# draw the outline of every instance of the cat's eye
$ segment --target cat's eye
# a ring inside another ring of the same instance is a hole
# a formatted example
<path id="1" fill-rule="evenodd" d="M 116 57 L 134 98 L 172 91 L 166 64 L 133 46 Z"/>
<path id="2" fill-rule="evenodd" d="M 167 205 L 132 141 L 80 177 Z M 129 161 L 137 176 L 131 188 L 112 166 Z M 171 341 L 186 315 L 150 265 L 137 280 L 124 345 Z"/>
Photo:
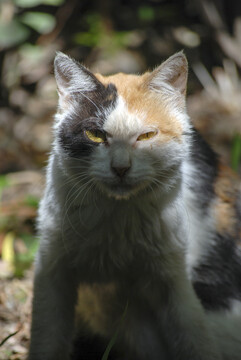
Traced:
<path id="1" fill-rule="evenodd" d="M 96 143 L 104 143 L 106 141 L 106 137 L 105 133 L 99 130 L 86 130 L 85 133 L 89 140 L 90 140 Z"/>
<path id="2" fill-rule="evenodd" d="M 137 141 L 149 140 L 149 139 L 153 137 L 158 133 L 155 131 L 151 131 L 140 135 L 137 139 Z"/>

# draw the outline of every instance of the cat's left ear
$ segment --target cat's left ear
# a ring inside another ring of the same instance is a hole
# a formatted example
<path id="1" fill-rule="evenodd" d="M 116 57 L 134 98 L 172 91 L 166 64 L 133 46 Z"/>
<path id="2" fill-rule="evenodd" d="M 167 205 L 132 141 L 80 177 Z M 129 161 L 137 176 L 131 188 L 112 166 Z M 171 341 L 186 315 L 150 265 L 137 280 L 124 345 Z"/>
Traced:
<path id="1" fill-rule="evenodd" d="M 96 90 L 99 82 L 93 74 L 86 68 L 68 56 L 61 52 L 58 52 L 55 58 L 54 65 L 54 70 L 59 96 L 59 102 L 60 108 L 71 103 L 76 95 L 77 94 L 81 95 L 87 92 Z"/>
<path id="2" fill-rule="evenodd" d="M 173 94 L 174 95 L 184 99 L 186 94 L 187 79 L 188 73 L 188 65 L 186 57 L 183 52 L 178 52 L 169 58 L 151 73 L 149 78 L 148 85 L 150 89 L 159 92 L 169 95 Z"/>

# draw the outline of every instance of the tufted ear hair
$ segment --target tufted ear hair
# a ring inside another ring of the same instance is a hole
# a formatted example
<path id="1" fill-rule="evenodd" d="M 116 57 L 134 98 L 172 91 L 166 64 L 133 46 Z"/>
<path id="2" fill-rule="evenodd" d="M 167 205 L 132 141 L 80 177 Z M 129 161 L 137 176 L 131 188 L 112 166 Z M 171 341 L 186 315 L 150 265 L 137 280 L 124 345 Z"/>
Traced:
<path id="1" fill-rule="evenodd" d="M 179 52 L 170 57 L 152 72 L 148 80 L 148 87 L 152 90 L 156 92 L 160 92 L 167 95 L 174 95 L 180 98 L 180 97 L 185 98 L 186 92 L 187 81 L 188 71 L 188 65 L 186 57 L 183 52 Z"/>
<path id="2" fill-rule="evenodd" d="M 54 65 L 54 71 L 58 90 L 59 96 L 59 103 L 60 107 L 65 107 L 66 103 L 70 103 L 74 98 L 75 94 L 80 94 L 85 92 L 92 91 L 96 90 L 99 82 L 93 74 L 86 68 L 68 56 L 61 52 L 58 52 L 55 58 Z"/>

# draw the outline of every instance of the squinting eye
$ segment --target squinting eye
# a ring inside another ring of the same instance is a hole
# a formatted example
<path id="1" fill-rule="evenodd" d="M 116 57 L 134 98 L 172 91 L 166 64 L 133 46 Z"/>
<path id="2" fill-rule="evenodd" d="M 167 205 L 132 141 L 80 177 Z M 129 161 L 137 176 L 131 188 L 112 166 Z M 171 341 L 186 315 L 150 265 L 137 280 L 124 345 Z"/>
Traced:
<path id="1" fill-rule="evenodd" d="M 99 130 L 86 130 L 85 133 L 88 138 L 92 141 L 96 143 L 102 143 L 106 141 L 106 137 L 105 133 Z"/>
<path id="2" fill-rule="evenodd" d="M 150 131 L 152 132 L 148 132 L 140 135 L 137 139 L 137 141 L 149 140 L 149 139 L 153 137 L 158 133 L 155 131 Z"/>

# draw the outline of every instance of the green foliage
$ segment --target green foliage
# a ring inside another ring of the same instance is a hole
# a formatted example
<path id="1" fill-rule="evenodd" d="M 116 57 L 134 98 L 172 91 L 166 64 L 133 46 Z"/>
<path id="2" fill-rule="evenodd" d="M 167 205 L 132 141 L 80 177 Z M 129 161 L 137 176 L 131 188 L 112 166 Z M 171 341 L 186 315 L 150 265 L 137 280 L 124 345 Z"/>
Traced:
<path id="1" fill-rule="evenodd" d="M 27 28 L 16 19 L 14 19 L 7 23 L 3 22 L 0 18 L 0 48 L 8 48 L 19 44 L 24 42 L 29 36 L 31 31 Z"/>
<path id="2" fill-rule="evenodd" d="M 53 16 L 49 14 L 37 12 L 27 12 L 20 17 L 20 19 L 22 22 L 41 34 L 45 34 L 50 32 L 51 31 L 52 31 L 55 26 L 56 22 L 54 16 Z"/>
<path id="3" fill-rule="evenodd" d="M 111 51 L 112 50 L 118 49 L 128 44 L 128 38 L 129 32 L 125 31 L 108 31 L 104 25 L 101 17 L 96 13 L 91 13 L 85 19 L 87 31 L 77 32 L 73 37 L 74 42 L 78 45 L 90 47 L 94 47 L 99 46 L 107 48 Z"/>
<path id="4" fill-rule="evenodd" d="M 27 195 L 25 199 L 25 204 L 34 208 L 38 208 L 39 200 L 38 198 L 32 195 Z"/>
<path id="5" fill-rule="evenodd" d="M 33 261 L 31 260 L 33 260 L 37 250 L 38 250 L 38 245 L 39 245 L 38 241 L 33 235 L 27 234 L 20 234 L 21 240 L 22 240 L 26 247 L 26 252 L 20 253 L 16 255 L 16 257 L 18 261 L 28 263 Z"/>
<path id="6" fill-rule="evenodd" d="M 97 14 L 89 14 L 86 18 L 85 20 L 88 31 L 84 32 L 80 32 L 74 35 L 74 40 L 78 45 L 91 46 L 89 47 L 96 46 L 99 42 L 100 40 L 103 35 L 103 30 L 101 24 L 100 16 Z"/>
<path id="7" fill-rule="evenodd" d="M 10 186 L 10 184 L 9 180 L 6 175 L 0 175 L 0 190 L 5 188 L 9 186 Z"/>
<path id="8" fill-rule="evenodd" d="M 47 12 L 28 11 L 28 8 L 34 9 L 37 6 L 42 5 L 55 6 L 59 6 L 63 4 L 65 0 L 14 0 L 13 2 L 5 3 L 0 1 L 0 49 L 7 49 L 21 44 L 28 40 L 32 34 L 32 30 L 36 31 L 41 34 L 46 34 L 52 31 L 56 24 L 55 17 Z M 8 6 L 7 14 L 11 13 L 11 15 L 7 15 L 6 18 L 3 14 L 1 17 L 1 10 L 4 15 L 4 8 Z"/>
<path id="9" fill-rule="evenodd" d="M 14 276 L 18 277 L 22 277 L 24 275 L 24 271 L 30 267 L 34 259 L 36 253 L 38 249 L 39 244 L 36 238 L 32 235 L 28 233 L 24 233 L 17 235 L 12 231 L 6 234 L 3 239 L 1 252 L 1 256 L 2 260 L 6 262 L 10 267 Z"/>
<path id="10" fill-rule="evenodd" d="M 15 0 L 15 5 L 24 8 L 30 8 L 40 5 L 47 5 L 58 6 L 64 3 L 64 0 Z"/>
<path id="11" fill-rule="evenodd" d="M 39 61 L 44 58 L 44 47 L 39 45 L 33 45 L 29 43 L 24 43 L 26 44 L 21 45 L 19 49 L 19 52 L 22 57 L 22 58 L 27 59 L 30 64 L 39 64 Z"/>
<path id="12" fill-rule="evenodd" d="M 140 8 L 139 6 L 138 13 L 139 19 L 143 21 L 153 21 L 153 20 L 155 17 L 155 12 L 153 8 L 154 7 L 148 6 L 141 6 Z"/>
<path id="13" fill-rule="evenodd" d="M 9 180 L 6 175 L 0 175 L 0 201 L 1 203 L 2 192 L 6 187 L 10 186 L 10 184 Z"/>
<path id="14" fill-rule="evenodd" d="M 17 277 L 21 277 L 24 275 L 24 271 L 30 267 L 34 259 L 36 253 L 38 249 L 39 243 L 37 239 L 32 235 L 28 234 L 21 234 L 20 237 L 25 247 L 25 251 L 21 252 L 15 252 L 15 256 L 13 266 L 14 264 L 14 275 Z"/>
<path id="15" fill-rule="evenodd" d="M 233 139 L 232 143 L 231 154 L 231 165 L 233 169 L 233 170 L 238 171 L 241 160 L 241 136 L 240 134 L 236 134 Z"/>
<path id="16" fill-rule="evenodd" d="M 6 359 L 9 359 L 10 357 L 13 353 L 11 350 L 6 350 L 4 353 L 6 357 Z M 1 347 L 5 342 L 6 341 L 2 342 L 2 344 L 0 344 Z"/>
<path id="17" fill-rule="evenodd" d="M 34 215 L 38 206 L 39 198 L 33 195 L 26 195 L 25 199 L 21 201 L 21 208 L 20 204 L 16 203 L 17 208 L 12 213 L 5 209 L 6 205 L 2 206 L 1 196 L 3 191 L 7 188 L 10 193 L 16 191 L 14 188 L 14 184 L 7 175 L 0 175 L 0 231 L 3 235 L 1 250 L 0 255 L 3 261 L 4 261 L 10 265 L 13 275 L 21 278 L 24 274 L 24 271 L 30 267 L 32 263 L 38 248 L 38 241 L 32 233 L 32 228 L 27 221 L 22 223 L 17 216 L 21 216 L 21 212 L 23 208 L 23 215 L 24 213 L 24 208 L 28 209 L 32 214 L 29 219 L 31 220 Z"/>

